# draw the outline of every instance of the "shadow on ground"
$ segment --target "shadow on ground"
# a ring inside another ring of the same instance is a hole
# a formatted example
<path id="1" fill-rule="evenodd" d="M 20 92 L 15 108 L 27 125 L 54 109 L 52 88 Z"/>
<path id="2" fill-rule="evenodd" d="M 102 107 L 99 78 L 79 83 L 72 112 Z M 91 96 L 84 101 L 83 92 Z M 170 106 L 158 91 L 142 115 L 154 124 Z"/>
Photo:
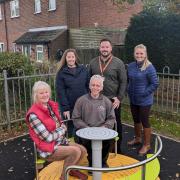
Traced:
<path id="1" fill-rule="evenodd" d="M 33 144 L 28 135 L 21 137 L 15 139 L 0 143 L 0 180 L 33 180 L 35 176 L 33 148 Z M 163 150 L 158 158 L 160 162 L 161 166 L 161 171 L 159 176 L 161 180 L 180 180 L 180 143 L 163 137 L 161 137 L 163 145 Z M 125 125 L 123 127 L 123 132 L 122 154 L 130 156 L 139 160 L 143 160 L 143 158 L 138 156 L 137 154 L 139 147 L 133 148 L 135 147 L 129 147 L 126 145 L 128 140 L 130 140 L 133 136 L 133 128 Z M 152 140 L 154 143 L 154 135 Z"/>

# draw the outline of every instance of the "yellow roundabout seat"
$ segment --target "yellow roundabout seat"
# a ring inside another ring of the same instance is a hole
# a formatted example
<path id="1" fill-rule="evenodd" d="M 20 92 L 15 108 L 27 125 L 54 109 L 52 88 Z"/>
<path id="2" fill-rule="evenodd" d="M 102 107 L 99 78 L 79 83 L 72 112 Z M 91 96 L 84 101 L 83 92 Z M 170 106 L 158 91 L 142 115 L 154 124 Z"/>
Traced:
<path id="1" fill-rule="evenodd" d="M 141 174 L 142 172 L 141 167 L 136 167 L 138 168 L 128 169 L 129 170 L 115 171 L 106 173 L 102 173 L 102 180 L 140 180 L 142 175 Z M 38 173 L 39 177 L 39 180 L 44 180 L 48 179 L 49 180 L 59 180 L 62 169 L 63 163 L 63 161 L 58 161 L 60 162 L 53 162 L 44 168 Z M 109 166 L 111 167 L 124 166 L 133 164 L 138 162 L 139 161 L 130 157 L 118 154 L 116 155 L 112 153 L 109 155 L 108 162 Z M 146 168 L 145 179 L 148 180 L 156 180 L 160 179 L 158 177 L 160 170 L 160 165 L 158 160 L 157 158 L 155 159 L 147 164 L 146 163 Z M 87 166 L 88 162 L 87 163 L 87 159 L 83 159 L 83 161 L 79 164 L 82 166 Z M 70 177 L 69 180 L 77 180 L 77 178 L 69 176 Z M 92 180 L 92 176 L 90 176 L 89 175 L 88 180 Z M 151 158 L 152 154 L 150 154 L 146 156 Z M 87 171 L 81 171 L 83 172 L 87 174 Z"/>

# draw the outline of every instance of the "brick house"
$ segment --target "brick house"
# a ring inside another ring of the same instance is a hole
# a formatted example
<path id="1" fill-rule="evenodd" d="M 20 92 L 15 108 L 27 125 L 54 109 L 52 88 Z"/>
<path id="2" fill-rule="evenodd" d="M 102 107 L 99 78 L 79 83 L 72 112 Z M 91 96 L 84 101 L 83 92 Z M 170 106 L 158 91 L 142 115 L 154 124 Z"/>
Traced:
<path id="1" fill-rule="evenodd" d="M 110 28 L 114 29 L 127 28 L 129 23 L 130 17 L 134 14 L 139 13 L 142 9 L 142 4 L 140 0 L 136 0 L 135 5 L 127 6 L 126 10 L 119 13 L 117 6 L 112 3 L 112 0 L 40 0 L 0 0 L 0 51 L 18 51 L 23 53 L 28 56 L 32 60 L 42 61 L 44 59 L 54 59 L 56 53 L 58 49 L 66 49 L 69 45 L 69 29 L 74 28 L 78 29 L 83 28 Z"/>

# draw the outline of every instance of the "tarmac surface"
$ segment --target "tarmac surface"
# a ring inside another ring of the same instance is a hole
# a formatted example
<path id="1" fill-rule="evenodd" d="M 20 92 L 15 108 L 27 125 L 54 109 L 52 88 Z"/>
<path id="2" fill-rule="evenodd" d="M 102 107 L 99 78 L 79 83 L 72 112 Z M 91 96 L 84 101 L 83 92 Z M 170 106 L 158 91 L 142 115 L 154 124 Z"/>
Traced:
<path id="1" fill-rule="evenodd" d="M 33 144 L 31 140 L 28 135 L 23 136 L 3 142 L 0 143 L 0 180 L 33 180 L 35 176 L 33 148 Z M 158 158 L 160 162 L 161 170 L 159 176 L 161 180 L 180 180 L 180 142 L 175 141 L 164 137 L 161 137 L 163 145 L 163 149 Z M 133 137 L 133 128 L 129 126 L 123 125 L 123 135 L 122 150 L 122 154 L 132 157 L 139 160 L 143 160 L 143 157 L 139 157 L 137 153 L 140 146 L 135 148 L 127 146 L 127 141 Z M 154 142 L 155 135 L 153 135 L 152 142 Z"/>

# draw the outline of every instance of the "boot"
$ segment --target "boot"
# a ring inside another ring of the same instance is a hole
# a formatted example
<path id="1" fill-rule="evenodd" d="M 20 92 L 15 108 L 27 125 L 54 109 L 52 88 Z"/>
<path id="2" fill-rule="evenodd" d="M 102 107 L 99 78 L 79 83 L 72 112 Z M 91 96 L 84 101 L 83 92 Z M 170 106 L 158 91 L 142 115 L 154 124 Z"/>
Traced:
<path id="1" fill-rule="evenodd" d="M 73 176 L 77 178 L 79 179 L 77 180 L 87 180 L 88 178 L 89 177 L 85 174 L 77 170 L 70 170 L 69 175 Z"/>
<path id="2" fill-rule="evenodd" d="M 135 138 L 130 141 L 129 140 L 127 144 L 130 145 L 135 146 L 133 145 L 138 145 L 142 143 L 142 139 L 141 135 L 142 137 L 141 131 L 142 133 L 142 124 L 141 123 L 138 123 L 134 124 Z"/>
<path id="3" fill-rule="evenodd" d="M 142 156 L 146 154 L 148 154 L 146 153 L 150 150 L 151 146 L 150 148 L 151 134 L 151 128 L 144 128 L 144 143 L 142 147 L 139 152 L 139 155 Z"/>

